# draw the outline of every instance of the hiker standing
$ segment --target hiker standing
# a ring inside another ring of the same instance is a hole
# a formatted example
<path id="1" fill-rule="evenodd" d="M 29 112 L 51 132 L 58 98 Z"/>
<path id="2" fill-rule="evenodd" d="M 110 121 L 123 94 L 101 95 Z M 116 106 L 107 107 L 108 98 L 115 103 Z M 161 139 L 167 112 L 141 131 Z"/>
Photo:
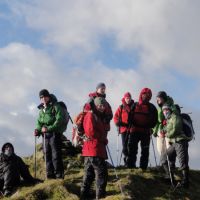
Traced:
<path id="1" fill-rule="evenodd" d="M 62 148 L 62 138 L 61 140 L 62 135 L 66 128 L 64 124 L 63 126 L 62 120 L 63 122 L 64 115 L 63 111 L 60 105 L 58 104 L 53 103 L 49 93 L 48 90 L 44 89 L 39 92 L 39 96 L 42 104 L 39 108 L 40 108 L 39 116 L 37 120 L 37 123 L 35 132 L 35 136 L 40 136 L 38 135 L 42 134 L 44 142 L 43 145 L 45 157 L 46 171 L 47 178 L 64 178 L 64 171 L 63 164 L 61 146 Z"/>
<path id="2" fill-rule="evenodd" d="M 123 98 L 122 99 L 122 104 L 120 105 L 115 113 L 114 118 L 114 122 L 118 128 L 118 132 L 121 136 L 122 142 L 122 152 L 124 156 L 124 160 L 125 166 L 127 166 L 128 152 L 128 145 L 127 147 L 129 135 L 130 133 L 131 135 L 133 131 L 131 117 L 132 117 L 132 113 L 134 110 L 134 105 L 135 107 L 134 100 L 133 101 L 131 95 L 128 91 L 127 93 L 125 93 Z"/>
<path id="3" fill-rule="evenodd" d="M 96 87 L 96 91 L 92 93 L 89 94 L 89 99 L 87 103 L 85 104 L 84 109 L 85 112 L 92 110 L 95 106 L 94 103 L 94 99 L 97 97 L 101 97 L 105 99 L 106 99 L 106 85 L 103 83 L 98 83 Z M 110 121 L 112 120 L 113 116 L 112 110 L 110 105 L 106 100 L 105 109 L 103 116 L 102 116 L 106 131 L 109 131 L 110 129 Z"/>
<path id="4" fill-rule="evenodd" d="M 166 120 L 163 114 L 162 110 L 162 106 L 165 104 L 166 104 L 170 105 L 172 109 L 176 112 L 176 107 L 175 107 L 173 99 L 169 96 L 167 95 L 165 91 L 159 91 L 156 97 L 158 108 L 158 120 L 156 125 L 153 130 L 153 134 L 156 138 L 157 136 L 157 150 L 160 156 L 161 156 L 162 152 L 165 152 L 166 148 L 170 147 L 169 146 L 169 143 L 168 138 L 165 137 L 164 128 L 166 124 Z"/>
<path id="5" fill-rule="evenodd" d="M 3 192 L 4 196 L 9 196 L 14 192 L 14 188 L 19 186 L 21 181 L 20 182 L 20 177 L 22 177 L 25 184 L 32 184 L 36 183 L 36 179 L 33 178 L 30 173 L 27 166 L 20 157 L 15 154 L 13 145 L 10 143 L 5 143 L 2 147 L 2 152 L 0 155 L 0 190 Z"/>
<path id="6" fill-rule="evenodd" d="M 176 157 L 178 158 L 180 165 L 180 170 L 182 171 L 182 175 L 183 177 L 181 182 L 181 186 L 185 187 L 183 188 L 188 188 L 189 186 L 189 168 L 188 163 L 189 159 L 188 152 L 188 141 L 191 139 L 186 137 L 186 136 L 183 132 L 183 124 L 180 115 L 173 111 L 170 105 L 165 104 L 162 108 L 163 113 L 167 121 L 167 123 L 165 127 L 166 136 L 169 140 L 169 146 L 165 153 L 161 155 L 161 163 L 166 173 L 166 177 L 168 178 L 172 177 L 172 181 L 174 184 L 174 178 L 173 173 L 175 169 L 175 163 Z M 169 159 L 169 167 L 168 164 L 167 159 Z"/>
<path id="7" fill-rule="evenodd" d="M 104 98 L 100 97 L 96 97 L 94 100 L 94 106 L 93 110 L 87 112 L 84 118 L 83 124 L 85 135 L 87 139 L 84 141 L 82 151 L 82 156 L 84 156 L 84 174 L 83 181 L 81 189 L 81 199 L 87 199 L 89 195 L 92 183 L 96 177 L 96 199 L 105 197 L 106 193 L 107 177 L 108 177 L 107 166 L 105 160 L 107 157 L 106 146 L 108 142 L 107 137 L 107 132 L 103 117 L 107 102 Z"/>
<path id="8" fill-rule="evenodd" d="M 136 102 L 135 105 L 134 111 L 132 117 L 133 129 L 133 133 L 129 134 L 128 145 L 128 158 L 127 162 L 129 168 L 134 168 L 136 167 L 136 163 L 138 150 L 138 144 L 140 141 L 141 150 L 140 165 L 139 163 L 140 168 L 144 170 L 147 168 L 148 164 L 149 154 L 150 136 L 152 131 L 151 128 L 153 128 L 157 122 L 157 110 L 155 106 L 151 103 L 150 102 L 152 95 L 152 91 L 148 88 L 144 88 L 141 92 L 139 98 L 139 102 Z"/>

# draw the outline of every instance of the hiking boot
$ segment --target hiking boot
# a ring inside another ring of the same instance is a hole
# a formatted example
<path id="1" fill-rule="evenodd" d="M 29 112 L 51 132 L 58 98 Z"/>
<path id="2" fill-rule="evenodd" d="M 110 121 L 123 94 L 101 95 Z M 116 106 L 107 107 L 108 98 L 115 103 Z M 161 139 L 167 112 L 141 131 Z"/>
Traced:
<path id="1" fill-rule="evenodd" d="M 105 198 L 106 196 L 106 192 L 102 192 L 102 193 L 96 195 L 96 200 L 98 200 L 102 198 Z"/>
<path id="2" fill-rule="evenodd" d="M 6 189 L 3 194 L 5 197 L 11 196 L 12 192 L 11 190 Z"/>
<path id="3" fill-rule="evenodd" d="M 47 179 L 55 179 L 56 178 L 54 174 L 47 174 Z"/>
<path id="4" fill-rule="evenodd" d="M 62 173 L 58 173 L 54 176 L 56 176 L 56 179 L 64 179 L 64 174 Z"/>

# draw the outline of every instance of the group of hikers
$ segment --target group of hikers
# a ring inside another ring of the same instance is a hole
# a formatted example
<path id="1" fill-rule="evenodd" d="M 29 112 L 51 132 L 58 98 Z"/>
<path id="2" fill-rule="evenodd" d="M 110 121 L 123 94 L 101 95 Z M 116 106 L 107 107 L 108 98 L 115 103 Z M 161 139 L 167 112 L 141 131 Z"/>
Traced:
<path id="1" fill-rule="evenodd" d="M 189 187 L 188 145 L 189 138 L 183 133 L 183 120 L 182 120 L 179 106 L 174 104 L 173 99 L 167 95 L 165 91 L 161 91 L 156 95 L 158 110 L 152 102 L 151 104 L 152 93 L 151 89 L 147 88 L 142 89 L 139 96 L 139 100 L 135 103 L 129 91 L 125 93 L 122 99 L 122 103 L 113 115 L 112 109 L 106 98 L 106 86 L 103 82 L 96 85 L 96 91 L 89 94 L 89 100 L 85 103 L 83 108 L 81 125 L 76 127 L 77 133 L 84 136 L 82 147 L 82 155 L 84 158 L 84 173 L 83 180 L 80 191 L 80 199 L 88 199 L 93 181 L 96 179 L 96 199 L 104 198 L 106 195 L 106 187 L 108 178 L 107 159 L 108 142 L 107 135 L 110 130 L 110 123 L 113 118 L 119 134 L 121 135 L 124 161 L 124 166 L 131 169 L 137 168 L 136 164 L 138 151 L 138 145 L 140 141 L 141 154 L 139 166 L 142 170 L 146 170 L 148 166 L 150 141 L 153 134 L 157 139 L 157 145 L 159 153 L 161 157 L 161 162 L 166 174 L 165 178 L 171 180 L 172 185 L 175 185 L 174 173 L 176 157 L 179 161 L 182 174 L 182 179 L 178 186 L 185 188 Z M 66 109 L 59 103 L 54 95 L 50 94 L 46 88 L 39 92 L 39 96 L 41 103 L 38 107 L 40 109 L 34 133 L 35 137 L 43 136 L 43 149 L 46 165 L 46 175 L 47 179 L 64 179 L 64 170 L 61 147 L 62 147 L 62 135 L 66 128 Z M 20 157 L 16 156 L 12 144 L 8 143 L 3 146 L 0 158 L 0 179 L 1 189 L 6 197 L 11 194 L 14 186 L 18 184 L 21 175 L 24 180 L 33 183 L 37 181 L 30 174 L 27 167 Z"/>

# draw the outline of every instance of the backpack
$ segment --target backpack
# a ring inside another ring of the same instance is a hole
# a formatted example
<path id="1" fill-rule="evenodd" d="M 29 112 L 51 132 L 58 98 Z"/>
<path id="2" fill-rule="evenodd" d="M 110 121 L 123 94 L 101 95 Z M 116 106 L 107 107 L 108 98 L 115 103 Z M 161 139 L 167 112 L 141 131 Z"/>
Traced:
<path id="1" fill-rule="evenodd" d="M 192 139 L 195 139 L 195 134 L 192 121 L 191 117 L 188 115 L 190 114 L 182 113 L 180 115 L 182 119 L 183 125 L 183 131 L 186 136 L 186 138 L 187 136 L 190 142 Z"/>
<path id="2" fill-rule="evenodd" d="M 50 94 L 51 101 L 54 105 L 59 104 L 62 110 L 64 116 L 62 121 L 62 125 L 65 132 L 67 128 L 67 127 L 70 117 L 69 112 L 68 112 L 66 104 L 62 101 L 58 101 L 55 95 L 54 94 Z M 55 109 L 53 109 L 53 112 L 55 116 Z"/>
<path id="3" fill-rule="evenodd" d="M 84 118 L 87 112 L 81 111 L 83 112 L 81 112 L 75 117 L 73 121 L 74 121 L 74 125 L 72 131 L 72 142 L 73 146 L 77 147 L 81 147 L 83 145 L 84 137 L 84 131 L 83 124 Z"/>

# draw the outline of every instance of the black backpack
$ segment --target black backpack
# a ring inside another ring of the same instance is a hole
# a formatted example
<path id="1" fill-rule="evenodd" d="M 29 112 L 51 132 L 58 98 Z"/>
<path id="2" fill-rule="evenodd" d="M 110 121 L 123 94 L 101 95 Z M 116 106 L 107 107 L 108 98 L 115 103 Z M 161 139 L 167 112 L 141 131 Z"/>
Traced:
<path id="1" fill-rule="evenodd" d="M 194 138 L 195 140 L 195 134 L 192 121 L 191 117 L 188 115 L 190 114 L 182 113 L 180 114 L 182 119 L 183 125 L 183 131 L 185 135 L 189 138 L 189 141 L 193 140 Z"/>

